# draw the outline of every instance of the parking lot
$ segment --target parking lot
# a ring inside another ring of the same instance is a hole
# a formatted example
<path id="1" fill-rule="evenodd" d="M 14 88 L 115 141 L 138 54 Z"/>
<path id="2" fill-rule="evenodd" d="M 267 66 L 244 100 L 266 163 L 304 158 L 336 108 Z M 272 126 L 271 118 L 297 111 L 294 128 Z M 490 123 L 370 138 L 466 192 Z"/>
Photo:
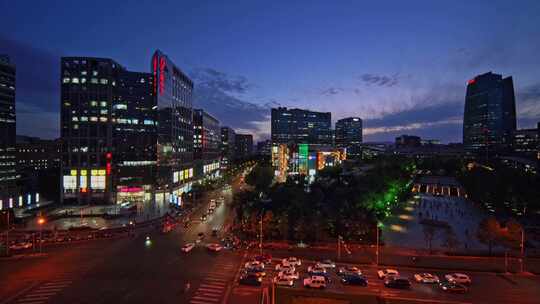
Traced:
<path id="1" fill-rule="evenodd" d="M 379 268 L 374 265 L 356 265 L 340 263 L 336 263 L 336 269 L 326 269 L 330 280 L 323 292 L 319 292 L 315 294 L 345 294 L 349 295 L 368 294 L 388 299 L 404 300 L 413 302 L 448 303 L 536 303 L 540 295 L 538 288 L 540 281 L 536 276 L 509 276 L 501 274 L 474 272 L 463 272 L 471 278 L 472 283 L 468 291 L 464 294 L 451 293 L 441 290 L 438 284 L 417 283 L 414 279 L 414 274 L 426 272 L 436 275 L 443 281 L 445 275 L 452 272 L 439 270 L 412 268 L 394 268 L 399 271 L 400 275 L 408 278 L 412 284 L 410 289 L 396 289 L 385 287 L 382 280 L 377 277 L 377 270 L 385 268 Z M 367 287 L 342 284 L 336 270 L 343 266 L 358 266 L 368 281 Z M 294 283 L 293 287 L 277 286 L 277 294 L 286 294 L 293 290 L 298 291 L 302 290 L 309 294 L 313 294 L 312 290 L 303 286 L 303 279 L 309 276 L 307 270 L 309 266 L 315 265 L 317 261 L 302 260 L 302 265 L 296 268 L 300 276 Z M 266 275 L 263 279 L 263 286 L 272 286 L 272 280 L 279 272 L 274 268 L 281 262 L 281 258 L 274 257 L 269 265 L 265 266 Z M 250 287 L 256 289 L 261 287 Z"/>

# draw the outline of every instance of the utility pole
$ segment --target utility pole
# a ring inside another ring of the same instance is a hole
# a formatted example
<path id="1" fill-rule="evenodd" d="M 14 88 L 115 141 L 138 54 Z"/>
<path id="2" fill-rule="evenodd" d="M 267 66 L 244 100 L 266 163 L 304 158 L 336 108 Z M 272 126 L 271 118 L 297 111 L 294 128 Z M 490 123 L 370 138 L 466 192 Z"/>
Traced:
<path id="1" fill-rule="evenodd" d="M 260 250 L 260 254 L 262 257 L 263 251 L 263 222 L 264 210 L 262 214 L 261 213 L 260 226 L 260 245 L 259 243 Z"/>
<path id="2" fill-rule="evenodd" d="M 377 223 L 376 230 L 376 264 L 378 267 L 379 263 L 379 226 Z"/>
<path id="3" fill-rule="evenodd" d="M 524 252 L 524 244 L 525 234 L 523 225 L 522 223 L 521 232 L 521 259 L 520 272 L 524 273 L 524 257 L 525 259 Z"/>

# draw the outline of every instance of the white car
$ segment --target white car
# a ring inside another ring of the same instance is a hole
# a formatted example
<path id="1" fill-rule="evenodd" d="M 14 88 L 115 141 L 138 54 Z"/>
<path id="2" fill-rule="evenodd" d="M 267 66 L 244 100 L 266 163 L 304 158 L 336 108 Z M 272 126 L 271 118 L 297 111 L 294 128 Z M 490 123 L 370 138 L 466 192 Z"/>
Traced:
<path id="1" fill-rule="evenodd" d="M 298 267 L 296 266 L 301 266 L 301 260 L 295 257 L 290 257 L 282 260 L 282 264 L 287 264 L 287 263 L 293 266 Z"/>
<path id="2" fill-rule="evenodd" d="M 381 270 L 378 270 L 377 274 L 378 274 L 379 279 L 385 279 L 388 277 L 395 276 L 399 276 L 399 272 L 397 270 L 393 269 L 385 269 Z"/>
<path id="3" fill-rule="evenodd" d="M 263 268 L 264 270 L 265 266 L 264 263 L 263 263 L 259 261 L 253 260 L 255 261 L 250 261 L 246 263 L 245 264 L 245 268 Z"/>
<path id="4" fill-rule="evenodd" d="M 282 277 L 289 280 L 294 280 L 299 279 L 299 273 L 292 270 L 283 270 L 278 273 L 278 277 Z"/>
<path id="5" fill-rule="evenodd" d="M 316 266 L 327 268 L 335 268 L 336 266 L 334 262 L 330 260 L 324 260 L 319 262 L 318 263 L 317 261 Z"/>
<path id="6" fill-rule="evenodd" d="M 182 245 L 181 251 L 187 253 L 191 251 L 195 246 L 195 244 L 193 243 L 188 243 L 183 246 Z"/>
<path id="7" fill-rule="evenodd" d="M 281 263 L 283 264 L 278 264 L 275 266 L 275 270 L 278 271 L 295 271 L 295 267 L 293 265 L 287 264 L 285 264 Z"/>
<path id="8" fill-rule="evenodd" d="M 420 274 L 415 274 L 414 277 L 415 281 L 421 283 L 439 283 L 439 279 L 438 276 L 430 274 L 431 273 L 418 273 Z"/>
<path id="9" fill-rule="evenodd" d="M 303 284 L 305 287 L 312 288 L 326 288 L 326 281 L 325 277 L 321 276 L 310 276 L 312 277 L 305 278 L 303 282 Z"/>
<path id="10" fill-rule="evenodd" d="M 317 266 L 317 265 L 315 266 L 309 266 L 308 269 L 308 273 L 325 273 L 327 272 L 325 268 L 323 267 Z"/>
<path id="11" fill-rule="evenodd" d="M 447 274 L 445 275 L 445 279 L 449 282 L 454 283 L 465 284 L 467 285 L 472 283 L 472 282 L 469 276 L 461 273 L 450 273 L 452 274 Z"/>
<path id="12" fill-rule="evenodd" d="M 362 272 L 358 267 L 354 266 L 348 266 L 344 267 L 340 267 L 337 271 L 338 275 L 352 274 L 361 275 L 362 275 Z"/>
<path id="13" fill-rule="evenodd" d="M 216 243 L 212 243 L 207 245 L 207 249 L 214 252 L 218 252 L 222 250 L 223 248 L 222 246 Z"/>
<path id="14" fill-rule="evenodd" d="M 13 250 L 17 250 L 28 249 L 32 247 L 32 243 L 28 242 L 19 242 L 21 243 L 16 243 L 10 246 L 10 249 Z"/>
<path id="15" fill-rule="evenodd" d="M 294 280 L 290 279 L 289 279 L 285 277 L 276 276 L 273 280 L 273 282 L 277 285 L 291 287 L 294 285 Z"/>

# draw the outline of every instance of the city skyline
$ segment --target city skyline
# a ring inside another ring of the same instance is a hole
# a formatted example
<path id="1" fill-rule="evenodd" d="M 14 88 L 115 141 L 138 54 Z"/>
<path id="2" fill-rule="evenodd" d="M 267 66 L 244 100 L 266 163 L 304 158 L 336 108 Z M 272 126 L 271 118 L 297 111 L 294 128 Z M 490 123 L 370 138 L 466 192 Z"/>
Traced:
<path id="1" fill-rule="evenodd" d="M 265 7 L 261 4 L 215 5 L 202 4 L 178 10 L 179 5 L 154 6 L 143 4 L 136 6 L 111 6 L 110 13 L 91 26 L 76 26 L 78 20 L 84 20 L 99 12 L 99 4 L 84 8 L 65 2 L 61 12 L 45 4 L 33 4 L 29 11 L 25 3 L 16 3 L 4 8 L 14 12 L 0 21 L 5 30 L 0 36 L 0 52 L 10 55 L 18 70 L 17 106 L 18 134 L 54 138 L 59 136 L 59 111 L 60 79 L 58 65 L 61 56 L 92 56 L 118 59 L 130 70 L 149 72 L 147 59 L 155 49 L 162 49 L 195 81 L 194 106 L 205 109 L 240 133 L 253 133 L 255 142 L 270 137 L 270 108 L 278 105 L 332 113 L 332 123 L 344 117 L 357 116 L 364 120 L 365 141 L 389 141 L 401 134 L 414 134 L 426 138 L 437 138 L 444 142 L 460 142 L 467 79 L 490 71 L 514 77 L 518 129 L 534 127 L 540 114 L 540 82 L 537 77 L 538 63 L 535 56 L 540 49 L 539 30 L 534 17 L 540 8 L 536 3 L 527 10 L 518 10 L 502 2 L 495 2 L 488 7 L 481 4 L 453 3 L 452 7 L 415 2 L 389 10 L 375 4 L 334 6 L 319 2 Z M 28 17 L 24 24 L 17 23 L 12 19 L 24 12 Z M 133 16 L 144 15 L 148 17 L 137 21 Z M 145 26 L 144 20 L 152 20 L 152 26 Z M 245 11 L 259 12 L 248 16 Z"/>

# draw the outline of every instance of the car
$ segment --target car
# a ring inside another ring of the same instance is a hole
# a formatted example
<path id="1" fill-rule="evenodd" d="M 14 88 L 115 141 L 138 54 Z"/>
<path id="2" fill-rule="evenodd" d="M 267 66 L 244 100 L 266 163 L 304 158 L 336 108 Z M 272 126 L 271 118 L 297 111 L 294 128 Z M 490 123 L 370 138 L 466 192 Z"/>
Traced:
<path id="1" fill-rule="evenodd" d="M 258 255 L 254 257 L 254 260 L 259 261 L 265 264 L 271 264 L 272 260 L 272 256 L 269 254 L 261 254 L 263 255 Z"/>
<path id="2" fill-rule="evenodd" d="M 395 276 L 399 276 L 399 272 L 397 270 L 393 269 L 385 269 L 381 270 L 378 270 L 377 274 L 379 278 L 380 279 L 384 279 L 388 277 Z"/>
<path id="3" fill-rule="evenodd" d="M 301 260 L 295 257 L 289 257 L 282 260 L 283 265 L 284 264 L 288 263 L 289 264 L 296 267 L 299 266 L 301 266 Z"/>
<path id="4" fill-rule="evenodd" d="M 281 286 L 292 287 L 294 284 L 294 280 L 286 278 L 287 277 L 276 276 L 273 280 L 274 284 Z"/>
<path id="5" fill-rule="evenodd" d="M 191 251 L 195 246 L 195 244 L 193 243 L 187 243 L 183 246 L 182 246 L 181 250 L 182 252 L 187 253 Z"/>
<path id="6" fill-rule="evenodd" d="M 411 283 L 407 278 L 398 276 L 390 276 L 385 279 L 384 284 L 385 286 L 389 288 L 408 289 L 411 287 Z"/>
<path id="7" fill-rule="evenodd" d="M 262 278 L 254 274 L 242 274 L 239 279 L 239 283 L 245 285 L 260 286 L 262 282 Z"/>
<path id="8" fill-rule="evenodd" d="M 250 268 L 259 267 L 263 269 L 264 269 L 265 265 L 262 262 L 255 260 L 247 262 L 246 262 L 244 266 L 246 268 Z"/>
<path id="9" fill-rule="evenodd" d="M 326 288 L 326 278 L 322 276 L 311 276 L 309 277 L 304 279 L 303 282 L 304 287 L 311 288 L 322 288 L 320 289 Z"/>
<path id="10" fill-rule="evenodd" d="M 322 274 L 326 273 L 326 269 L 324 267 L 316 266 L 309 266 L 308 269 L 308 273 L 311 275 Z"/>
<path id="11" fill-rule="evenodd" d="M 461 284 L 470 285 L 472 282 L 469 276 L 465 274 L 459 273 L 450 273 L 452 274 L 447 274 L 444 276 L 447 281 L 453 283 L 457 283 Z"/>
<path id="12" fill-rule="evenodd" d="M 279 277 L 285 277 L 283 278 L 294 280 L 299 279 L 299 273 L 292 270 L 283 270 L 285 271 L 280 271 L 278 274 Z"/>
<path id="13" fill-rule="evenodd" d="M 259 268 L 245 268 L 242 272 L 242 273 L 247 274 L 253 274 L 259 277 L 264 277 L 266 276 L 266 272 L 263 269 Z"/>
<path id="14" fill-rule="evenodd" d="M 207 245 L 207 249 L 210 251 L 214 252 L 218 252 L 222 250 L 224 248 L 219 244 L 215 243 L 211 243 Z"/>
<path id="15" fill-rule="evenodd" d="M 19 250 L 28 249 L 32 247 L 32 243 L 28 242 L 19 242 L 14 244 L 9 247 L 12 250 Z"/>
<path id="16" fill-rule="evenodd" d="M 360 269 L 358 267 L 354 266 L 347 266 L 343 267 L 339 267 L 337 271 L 337 274 L 341 276 L 343 275 L 352 274 L 362 275 L 362 273 Z"/>
<path id="17" fill-rule="evenodd" d="M 334 262 L 332 261 L 327 259 L 316 263 L 317 266 L 327 268 L 335 268 L 336 266 Z"/>
<path id="18" fill-rule="evenodd" d="M 283 264 L 278 264 L 275 266 L 275 270 L 277 271 L 290 270 L 294 271 L 295 269 L 296 268 L 292 265 L 288 264 L 284 264 L 282 263 Z"/>
<path id="19" fill-rule="evenodd" d="M 343 284 L 350 285 L 355 285 L 366 286 L 368 285 L 368 281 L 367 280 L 364 276 L 355 274 L 346 274 L 341 277 L 341 281 Z"/>
<path id="20" fill-rule="evenodd" d="M 465 293 L 469 290 L 468 289 L 465 285 L 457 283 L 449 282 L 443 282 L 439 283 L 439 285 L 442 290 L 447 292 L 458 293 Z"/>
<path id="21" fill-rule="evenodd" d="M 430 284 L 439 283 L 439 279 L 438 276 L 430 274 L 431 273 L 418 273 L 420 274 L 415 274 L 414 277 L 415 281 L 421 283 L 426 283 Z"/>

